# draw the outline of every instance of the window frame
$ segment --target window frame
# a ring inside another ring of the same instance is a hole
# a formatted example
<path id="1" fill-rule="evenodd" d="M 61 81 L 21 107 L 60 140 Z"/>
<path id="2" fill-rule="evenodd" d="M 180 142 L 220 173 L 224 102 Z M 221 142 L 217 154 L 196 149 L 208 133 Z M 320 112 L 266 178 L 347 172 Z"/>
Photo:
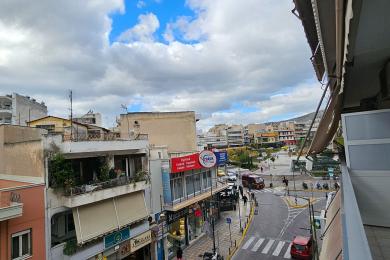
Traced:
<path id="1" fill-rule="evenodd" d="M 23 260 L 32 257 L 32 228 L 25 230 L 12 234 L 11 235 L 11 259 L 14 260 Z M 14 238 L 17 237 L 19 238 L 19 254 L 16 258 L 12 255 L 13 251 L 13 238 Z M 28 253 L 23 255 L 23 235 L 26 235 L 24 234 L 28 234 L 27 238 L 28 240 Z"/>

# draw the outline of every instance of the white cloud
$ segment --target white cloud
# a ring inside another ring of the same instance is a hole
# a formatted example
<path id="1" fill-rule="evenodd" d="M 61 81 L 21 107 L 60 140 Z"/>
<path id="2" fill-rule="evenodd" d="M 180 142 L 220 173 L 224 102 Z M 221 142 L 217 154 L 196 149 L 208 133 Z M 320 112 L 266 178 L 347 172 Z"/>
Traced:
<path id="1" fill-rule="evenodd" d="M 136 7 L 137 5 L 137 8 L 141 9 L 145 7 L 146 7 L 146 5 L 145 1 L 140 0 L 138 1 Z"/>
<path id="2" fill-rule="evenodd" d="M 110 14 L 125 11 L 123 0 L 87 1 L 57 1 L 43 0 L 36 2 L 24 0 L 2 0 L 0 6 L 0 94 L 15 92 L 32 96 L 47 103 L 51 114 L 64 115 L 68 113 L 67 89 L 73 89 L 75 94 L 75 111 L 81 113 L 93 109 L 106 115 L 106 124 L 111 126 L 117 114 L 121 113 L 120 104 L 130 104 L 134 99 L 143 101 L 143 108 L 153 110 L 195 110 L 205 115 L 199 124 L 205 126 L 225 120 L 231 122 L 258 122 L 279 114 L 309 112 L 314 109 L 313 101 L 321 90 L 318 86 L 304 88 L 306 81 L 314 77 L 309 60 L 310 53 L 299 20 L 291 14 L 292 1 L 254 0 L 239 1 L 233 0 L 188 0 L 185 4 L 195 12 L 195 17 L 179 16 L 167 24 L 162 24 L 154 13 L 139 15 L 137 24 L 121 34 L 120 41 L 110 44 L 108 38 L 112 24 Z M 228 112 L 232 103 L 244 103 L 259 110 L 252 113 Z M 164 37 L 168 43 L 157 42 L 156 32 L 161 27 L 165 29 Z"/>
<path id="3" fill-rule="evenodd" d="M 153 13 L 149 13 L 144 15 L 140 15 L 138 18 L 138 24 L 136 25 L 132 28 L 124 32 L 119 36 L 119 40 L 123 42 L 137 42 L 135 41 L 146 42 L 153 41 L 153 35 L 155 32 L 159 27 L 160 26 L 158 18 Z"/>

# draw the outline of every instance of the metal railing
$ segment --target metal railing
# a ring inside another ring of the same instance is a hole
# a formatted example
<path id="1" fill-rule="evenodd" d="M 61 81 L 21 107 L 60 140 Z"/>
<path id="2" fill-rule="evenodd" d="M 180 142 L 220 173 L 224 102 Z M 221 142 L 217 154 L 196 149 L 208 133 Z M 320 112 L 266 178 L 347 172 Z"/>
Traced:
<path id="1" fill-rule="evenodd" d="M 75 196 L 93 192 L 105 189 L 112 188 L 116 187 L 130 184 L 134 184 L 136 183 L 135 178 L 133 178 L 126 176 L 123 176 L 103 182 L 99 182 L 90 184 L 84 184 L 79 186 L 67 188 L 64 191 L 64 195 L 67 196 Z M 146 178 L 142 180 L 137 180 L 137 182 L 142 181 L 146 181 Z"/>
<path id="2" fill-rule="evenodd" d="M 173 206 L 189 200 L 190 199 L 195 198 L 206 193 L 210 193 L 210 195 L 212 195 L 216 192 L 212 189 L 215 189 L 220 188 L 224 186 L 229 182 L 226 180 L 216 180 L 212 185 L 205 188 L 201 187 L 201 190 L 197 191 L 195 191 L 189 194 L 183 189 L 183 196 L 177 199 L 172 199 L 172 201 L 170 202 L 165 202 L 165 205 L 168 206 Z"/>
<path id="3" fill-rule="evenodd" d="M 81 142 L 84 141 L 118 141 L 139 140 L 148 140 L 148 135 L 146 134 L 140 134 L 136 135 L 132 138 L 121 138 L 119 134 L 117 133 L 110 132 L 108 133 L 90 133 L 86 134 L 82 133 L 75 133 L 74 132 L 73 137 L 69 134 L 63 134 L 63 141 Z"/>

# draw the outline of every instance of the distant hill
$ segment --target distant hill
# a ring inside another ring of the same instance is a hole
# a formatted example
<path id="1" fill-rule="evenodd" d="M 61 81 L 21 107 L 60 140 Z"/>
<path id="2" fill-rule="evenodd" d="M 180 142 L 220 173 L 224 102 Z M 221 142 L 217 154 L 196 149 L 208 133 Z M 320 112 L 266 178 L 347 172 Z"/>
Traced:
<path id="1" fill-rule="evenodd" d="M 271 123 L 277 123 L 282 122 L 293 121 L 299 123 L 305 123 L 313 120 L 313 118 L 315 114 L 315 112 L 313 112 L 297 117 L 285 120 L 278 121 L 274 122 L 268 122 Z M 317 118 L 319 117 L 320 119 L 322 116 L 324 111 L 322 110 L 321 109 L 318 113 Z"/>
<path id="2" fill-rule="evenodd" d="M 308 121 L 312 121 L 314 117 L 315 113 L 316 112 L 312 112 L 307 114 L 306 114 L 302 116 L 297 117 L 282 121 L 282 122 L 289 121 L 294 121 L 300 123 L 306 122 Z M 317 117 L 321 118 L 324 112 L 323 110 L 320 110 L 317 115 Z"/>

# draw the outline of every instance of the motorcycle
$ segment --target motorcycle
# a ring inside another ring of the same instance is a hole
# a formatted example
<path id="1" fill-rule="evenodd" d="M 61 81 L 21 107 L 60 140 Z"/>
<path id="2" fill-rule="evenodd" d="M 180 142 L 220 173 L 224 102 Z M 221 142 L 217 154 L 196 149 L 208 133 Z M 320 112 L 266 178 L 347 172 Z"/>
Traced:
<path id="1" fill-rule="evenodd" d="M 202 255 L 199 255 L 199 257 L 200 257 L 204 260 L 222 260 L 224 259 L 223 256 L 222 256 L 217 253 L 206 252 Z"/>
<path id="2" fill-rule="evenodd" d="M 322 187 L 326 190 L 329 190 L 329 186 L 328 183 L 324 183 Z"/>
<path id="3" fill-rule="evenodd" d="M 316 187 L 319 191 L 320 190 L 322 189 L 321 185 L 322 184 L 318 183 L 317 182 Z"/>
<path id="4" fill-rule="evenodd" d="M 308 187 L 307 183 L 303 182 L 302 185 L 304 190 L 308 189 Z"/>

